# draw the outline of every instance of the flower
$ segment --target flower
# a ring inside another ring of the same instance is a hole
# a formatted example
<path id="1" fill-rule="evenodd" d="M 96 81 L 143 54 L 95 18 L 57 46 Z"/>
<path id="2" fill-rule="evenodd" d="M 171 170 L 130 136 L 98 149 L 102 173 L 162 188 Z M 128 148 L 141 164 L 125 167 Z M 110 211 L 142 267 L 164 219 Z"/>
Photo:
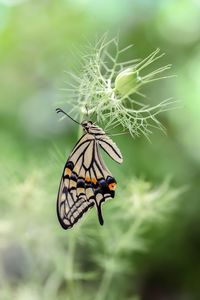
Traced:
<path id="1" fill-rule="evenodd" d="M 67 102 L 72 108 L 69 113 L 74 113 L 74 117 L 82 119 L 84 114 L 89 116 L 102 125 L 107 131 L 118 126 L 124 131 L 130 133 L 132 137 L 144 135 L 149 139 L 149 135 L 152 133 L 151 129 L 156 127 L 164 131 L 164 127 L 158 119 L 157 115 L 162 112 L 171 109 L 175 101 L 170 98 L 151 106 L 149 101 L 144 103 L 141 98 L 147 97 L 141 91 L 142 87 L 150 82 L 167 78 L 173 76 L 158 76 L 162 73 L 170 69 L 172 65 L 166 65 L 145 74 L 145 68 L 152 64 L 165 54 L 159 54 L 161 49 L 157 49 L 148 56 L 142 60 L 137 59 L 133 59 L 122 61 L 122 54 L 132 47 L 130 45 L 123 49 L 119 49 L 119 41 L 115 38 L 107 42 L 107 37 L 103 36 L 98 42 L 92 52 L 90 47 L 85 55 L 82 54 L 83 63 L 82 72 L 76 75 L 70 73 L 72 81 L 68 81 L 68 87 L 64 89 L 68 94 Z M 115 49 L 113 52 L 113 45 Z"/>
<path id="2" fill-rule="evenodd" d="M 133 68 L 126 68 L 126 69 L 120 72 L 117 76 L 115 80 L 115 90 L 121 94 L 122 95 L 128 95 L 133 93 L 137 91 L 139 87 L 138 84 L 139 83 L 140 83 L 142 79 L 141 78 L 139 75 L 139 71 L 137 69 Z"/>

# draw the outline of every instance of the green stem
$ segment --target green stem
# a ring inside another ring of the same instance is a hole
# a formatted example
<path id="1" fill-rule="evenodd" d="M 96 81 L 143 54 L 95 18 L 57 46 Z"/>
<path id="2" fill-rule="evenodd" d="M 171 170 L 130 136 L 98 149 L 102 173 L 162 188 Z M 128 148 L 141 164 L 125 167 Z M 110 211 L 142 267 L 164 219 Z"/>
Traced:
<path id="1" fill-rule="evenodd" d="M 113 273 L 111 271 L 107 270 L 104 273 L 103 277 L 101 281 L 101 283 L 96 296 L 95 299 L 96 300 L 104 300 L 108 299 L 107 296 L 110 285 L 113 277 Z"/>
<path id="2" fill-rule="evenodd" d="M 76 242 L 74 234 L 73 236 L 72 234 L 69 241 L 68 256 L 67 263 L 66 267 L 68 275 L 67 284 L 68 282 L 68 287 L 70 298 L 70 300 L 76 300 L 75 293 L 74 294 L 75 288 L 74 279 L 75 267 L 74 269 L 75 254 Z"/>
<path id="3" fill-rule="evenodd" d="M 95 300 L 104 300 L 108 299 L 108 293 L 114 274 L 113 272 L 109 270 L 105 270 L 104 274 L 103 275 L 99 289 L 96 296 Z M 141 226 L 143 221 L 143 219 L 138 219 L 140 220 L 136 220 L 129 229 L 124 235 L 118 243 L 113 253 L 112 258 L 111 258 L 113 262 L 116 260 L 117 256 L 119 253 L 124 244 L 126 244 L 127 240 L 129 240 L 132 235 L 133 232 L 137 232 Z"/>

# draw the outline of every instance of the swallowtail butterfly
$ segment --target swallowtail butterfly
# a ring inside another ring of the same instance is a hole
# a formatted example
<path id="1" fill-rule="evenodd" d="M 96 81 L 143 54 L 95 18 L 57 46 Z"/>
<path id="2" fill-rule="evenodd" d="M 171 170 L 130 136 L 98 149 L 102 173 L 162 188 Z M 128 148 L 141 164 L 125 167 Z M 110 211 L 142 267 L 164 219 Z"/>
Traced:
<path id="1" fill-rule="evenodd" d="M 101 210 L 101 205 L 105 200 L 115 197 L 116 181 L 106 166 L 100 154 L 99 148 L 101 147 L 112 159 L 119 163 L 122 163 L 123 159 L 120 151 L 116 145 L 105 133 L 101 128 L 97 126 L 91 121 L 83 121 L 82 123 L 78 123 L 62 110 L 58 108 L 56 109 L 57 113 L 61 112 L 65 114 L 74 121 L 83 127 L 84 133 L 73 149 L 64 167 L 58 192 L 57 203 L 57 214 L 59 222 L 64 229 L 72 228 L 73 226 L 89 208 L 96 206 L 99 222 L 102 226 L 104 223 Z"/>

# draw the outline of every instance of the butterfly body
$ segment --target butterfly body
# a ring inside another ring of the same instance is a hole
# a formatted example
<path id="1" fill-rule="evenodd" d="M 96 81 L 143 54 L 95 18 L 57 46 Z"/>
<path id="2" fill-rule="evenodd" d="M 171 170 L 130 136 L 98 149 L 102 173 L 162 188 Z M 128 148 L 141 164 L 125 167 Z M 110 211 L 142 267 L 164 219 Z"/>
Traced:
<path id="1" fill-rule="evenodd" d="M 119 163 L 123 161 L 120 151 L 116 145 L 105 133 L 102 129 L 94 124 L 90 121 L 83 121 L 81 124 L 85 133 L 76 144 L 65 165 L 62 176 L 58 193 L 57 204 L 57 213 L 60 224 L 65 229 L 71 228 L 82 216 L 89 208 L 96 206 L 100 224 L 103 225 L 103 219 L 101 209 L 101 204 L 107 199 L 115 196 L 116 181 L 104 163 L 99 151 L 99 147 L 100 147 L 109 154 L 112 159 Z"/>

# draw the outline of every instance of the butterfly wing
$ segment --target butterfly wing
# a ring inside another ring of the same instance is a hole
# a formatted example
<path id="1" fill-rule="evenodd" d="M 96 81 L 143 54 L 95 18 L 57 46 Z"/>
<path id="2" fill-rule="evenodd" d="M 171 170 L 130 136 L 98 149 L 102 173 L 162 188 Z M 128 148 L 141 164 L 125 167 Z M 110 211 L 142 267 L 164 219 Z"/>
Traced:
<path id="1" fill-rule="evenodd" d="M 87 201 L 85 196 L 84 185 L 85 174 L 83 166 L 83 160 L 88 147 L 92 145 L 93 137 L 87 134 L 85 134 L 78 142 L 75 146 L 72 152 L 65 165 L 62 176 L 58 193 L 57 204 L 57 213 L 60 224 L 65 229 L 71 228 L 86 211 L 95 204 L 91 201 Z"/>
<path id="2" fill-rule="evenodd" d="M 105 135 L 100 135 L 97 137 L 99 144 L 102 148 L 112 159 L 121 164 L 123 162 L 123 158 L 121 153 L 119 149 L 115 143 L 106 135 L 104 134 Z"/>
<path id="3" fill-rule="evenodd" d="M 86 133 L 79 141 L 76 145 L 65 166 L 64 169 L 59 189 L 57 203 L 57 213 L 61 226 L 65 229 L 71 228 L 82 216 L 88 209 L 96 205 L 99 221 L 102 226 L 103 224 L 103 219 L 101 209 L 102 202 L 109 198 L 113 198 L 115 193 L 116 183 L 110 172 L 106 167 L 99 153 L 98 142 L 93 135 Z"/>

